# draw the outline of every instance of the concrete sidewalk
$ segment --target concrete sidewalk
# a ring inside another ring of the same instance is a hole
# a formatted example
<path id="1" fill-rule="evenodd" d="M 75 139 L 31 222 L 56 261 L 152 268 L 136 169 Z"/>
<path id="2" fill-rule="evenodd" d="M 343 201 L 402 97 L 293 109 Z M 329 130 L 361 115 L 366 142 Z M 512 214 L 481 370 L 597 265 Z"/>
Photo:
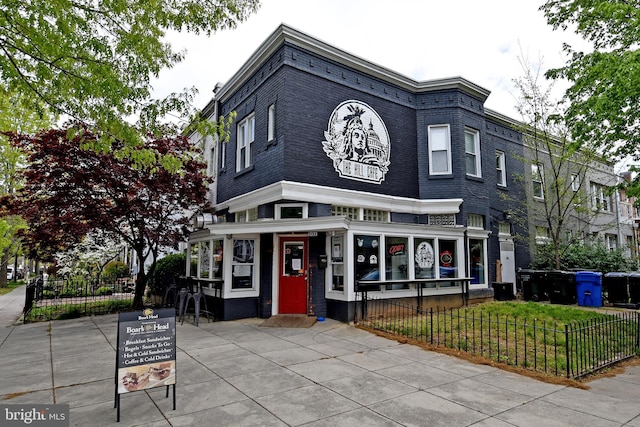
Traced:
<path id="1" fill-rule="evenodd" d="M 640 367 L 629 367 L 623 374 L 590 382 L 590 391 L 549 384 L 484 365 L 477 365 L 448 356 L 382 338 L 342 323 L 328 320 L 303 329 L 269 328 L 261 326 L 261 319 L 209 323 L 201 318 L 199 327 L 187 322 L 177 325 L 177 409 L 172 411 L 172 397 L 165 398 L 165 388 L 158 388 L 121 395 L 121 422 L 117 424 L 114 406 L 117 314 L 34 324 L 15 324 L 24 303 L 24 286 L 0 299 L 0 320 L 3 326 L 0 335 L 0 403 L 42 404 L 65 403 L 70 404 L 70 424 L 74 426 L 347 426 L 640 426 Z"/>

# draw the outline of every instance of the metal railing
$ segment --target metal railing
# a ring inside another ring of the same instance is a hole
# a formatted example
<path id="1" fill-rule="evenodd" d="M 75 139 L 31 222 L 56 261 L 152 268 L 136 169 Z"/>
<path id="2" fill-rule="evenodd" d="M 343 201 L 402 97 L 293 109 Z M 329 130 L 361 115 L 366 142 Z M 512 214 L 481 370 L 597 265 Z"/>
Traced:
<path id="1" fill-rule="evenodd" d="M 114 313 L 132 310 L 134 284 L 129 280 L 119 280 L 107 283 L 85 278 L 77 278 L 66 280 L 44 280 L 40 277 L 31 281 L 26 288 L 25 304 L 23 310 L 23 319 L 25 323 L 36 321 L 62 319 L 90 315 Z"/>
<path id="2" fill-rule="evenodd" d="M 383 281 L 362 280 L 356 281 L 355 288 L 356 295 L 360 294 L 359 299 L 361 302 L 361 316 L 366 318 L 368 295 L 369 292 L 378 292 L 382 289 L 392 288 L 396 285 L 415 293 L 417 308 L 420 309 L 425 296 L 424 289 L 437 292 L 431 295 L 449 295 L 454 294 L 453 290 L 459 289 L 459 293 L 461 297 L 461 304 L 465 306 L 468 304 L 469 296 L 469 285 L 472 279 L 469 277 L 461 278 L 418 279 L 407 279 Z"/>
<path id="3" fill-rule="evenodd" d="M 493 314 L 470 307 L 450 309 L 423 309 L 393 300 L 368 298 L 360 303 L 367 305 L 366 316 L 358 318 L 356 309 L 356 323 L 372 329 L 398 335 L 431 345 L 445 347 L 478 355 L 502 363 L 556 376 L 564 376 L 575 379 L 589 374 L 618 362 L 640 354 L 640 312 L 635 311 L 612 314 L 602 314 L 589 320 L 571 322 L 567 324 Z"/>

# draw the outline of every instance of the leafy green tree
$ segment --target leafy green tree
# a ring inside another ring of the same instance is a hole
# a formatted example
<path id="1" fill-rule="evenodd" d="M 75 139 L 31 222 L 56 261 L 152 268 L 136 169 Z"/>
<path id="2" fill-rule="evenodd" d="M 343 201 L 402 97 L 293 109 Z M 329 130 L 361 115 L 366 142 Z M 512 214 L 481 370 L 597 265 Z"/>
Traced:
<path id="1" fill-rule="evenodd" d="M 524 155 L 519 159 L 525 166 L 524 176 L 514 176 L 514 180 L 523 188 L 521 193 L 513 192 L 501 195 L 511 201 L 513 220 L 521 229 L 527 230 L 524 238 L 532 253 L 535 252 L 541 238 L 550 242 L 554 269 L 560 268 L 564 251 L 571 245 L 577 243 L 566 237 L 573 234 L 578 235 L 585 232 L 591 221 L 598 213 L 587 204 L 588 170 L 601 158 L 586 147 L 577 149 L 572 143 L 567 125 L 562 114 L 563 104 L 552 97 L 554 83 L 544 80 L 541 70 L 542 59 L 535 65 L 526 58 L 520 58 L 523 76 L 513 80 L 519 92 L 516 99 L 516 109 L 520 113 L 522 124 L 518 130 L 523 133 Z"/>
<path id="2" fill-rule="evenodd" d="M 24 236 L 25 247 L 43 257 L 78 245 L 91 230 L 101 230 L 111 236 L 117 236 L 135 252 L 139 266 L 145 266 L 149 260 L 148 270 L 142 267 L 137 273 L 133 308 L 142 308 L 144 292 L 149 275 L 153 274 L 159 254 L 167 247 L 173 247 L 185 238 L 191 214 L 201 210 L 207 203 L 206 165 L 200 161 L 201 151 L 192 145 L 185 136 L 147 139 L 144 146 L 163 155 L 170 154 L 181 160 L 182 168 L 174 174 L 157 164 L 136 168 L 130 159 L 115 156 L 112 150 L 102 153 L 82 148 L 83 142 L 97 137 L 82 126 L 40 131 L 36 136 L 9 134 L 12 143 L 29 153 L 28 168 L 24 171 L 25 185 L 20 192 L 0 200 L 14 212 L 20 212 L 30 226 Z"/>
<path id="3" fill-rule="evenodd" d="M 107 280 L 111 280 L 119 278 L 128 277 L 130 272 L 128 265 L 121 261 L 111 261 L 105 265 L 103 275 L 103 279 Z"/>
<path id="4" fill-rule="evenodd" d="M 122 0 L 104 1 L 86 0 L 64 1 L 20 0 L 0 0 L 0 78 L 11 92 L 21 94 L 30 110 L 38 112 L 45 106 L 56 113 L 84 123 L 101 138 L 86 141 L 85 145 L 101 150 L 111 149 L 113 140 L 127 141 L 120 153 L 142 164 L 155 163 L 155 151 L 130 149 L 141 145 L 148 132 L 162 130 L 164 135 L 172 133 L 158 127 L 165 115 L 171 113 L 186 122 L 206 125 L 206 121 L 192 120 L 195 116 L 191 103 L 195 89 L 186 89 L 162 99 L 152 99 L 152 78 L 157 77 L 163 68 L 170 68 L 184 58 L 186 52 L 176 52 L 166 38 L 167 33 L 185 31 L 206 35 L 225 29 L 234 28 L 259 8 L 259 0 L 220 0 L 213 2 L 206 0 Z M 176 159 L 171 157 L 164 166 L 177 168 Z M 137 125 L 129 124 L 130 117 L 140 118 Z"/>
<path id="5" fill-rule="evenodd" d="M 97 229 L 91 231 L 79 244 L 72 247 L 67 251 L 56 253 L 54 257 L 57 269 L 57 274 L 67 276 L 73 276 L 77 275 L 86 276 L 100 276 L 108 264 L 122 254 L 126 247 L 121 238 L 103 232 Z"/>
<path id="6" fill-rule="evenodd" d="M 577 51 L 567 44 L 563 47 L 570 58 L 565 66 L 548 71 L 547 75 L 555 79 L 567 79 L 571 85 L 565 94 L 569 101 L 566 120 L 572 130 L 572 139 L 581 146 L 592 144 L 601 151 L 617 158 L 631 156 L 640 160 L 640 65 L 640 3 L 636 0 L 548 0 L 541 8 L 549 24 L 555 29 L 573 28 L 575 32 L 593 45 L 594 50 L 590 52 Z"/>
<path id="7" fill-rule="evenodd" d="M 26 101 L 26 97 L 18 93 L 9 91 L 5 85 L 0 83 L 0 198 L 4 195 L 13 194 L 24 185 L 17 172 L 25 166 L 25 157 L 23 152 L 11 146 L 6 136 L 1 134 L 5 131 L 34 132 L 40 129 L 49 127 L 55 118 L 45 108 L 39 107 L 39 113 L 28 108 L 31 102 Z M 8 262 L 20 252 L 21 243 L 18 234 L 26 225 L 19 215 L 11 215 L 0 207 L 0 286 L 6 286 L 7 278 L 6 270 Z"/>

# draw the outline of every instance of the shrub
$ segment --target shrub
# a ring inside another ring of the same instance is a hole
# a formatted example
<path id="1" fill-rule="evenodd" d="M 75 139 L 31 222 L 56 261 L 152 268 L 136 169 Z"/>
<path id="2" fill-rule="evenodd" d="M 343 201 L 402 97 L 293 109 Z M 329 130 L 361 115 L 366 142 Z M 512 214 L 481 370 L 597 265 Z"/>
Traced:
<path id="1" fill-rule="evenodd" d="M 157 261 L 156 267 L 154 273 L 150 278 L 149 283 L 151 294 L 164 296 L 165 289 L 179 277 L 185 274 L 186 258 L 186 254 L 181 253 L 179 254 L 172 254 L 164 257 Z"/>
<path id="2" fill-rule="evenodd" d="M 626 257 L 621 250 L 609 250 L 603 243 L 562 245 L 561 249 L 561 264 L 560 268 L 564 270 L 578 269 L 591 270 L 601 272 L 605 274 L 609 272 L 630 271 L 635 269 L 633 261 Z M 550 242 L 549 244 L 538 246 L 532 265 L 533 268 L 540 269 L 555 269 L 555 264 L 553 254 L 553 246 Z"/>
<path id="3" fill-rule="evenodd" d="M 99 287 L 96 291 L 96 294 L 100 296 L 105 295 L 111 295 L 113 294 L 113 290 L 109 287 L 105 286 L 101 286 L 103 287 Z"/>
<path id="4" fill-rule="evenodd" d="M 102 275 L 105 280 L 111 280 L 124 277 L 129 277 L 130 274 L 128 265 L 120 261 L 112 261 L 107 263 L 105 267 Z"/>

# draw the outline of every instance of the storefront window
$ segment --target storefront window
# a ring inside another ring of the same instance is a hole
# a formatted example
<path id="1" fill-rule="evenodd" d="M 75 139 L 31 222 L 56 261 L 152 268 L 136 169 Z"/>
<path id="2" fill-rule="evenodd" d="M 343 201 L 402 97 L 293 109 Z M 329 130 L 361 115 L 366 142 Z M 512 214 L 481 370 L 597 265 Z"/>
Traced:
<path id="1" fill-rule="evenodd" d="M 331 260 L 332 290 L 337 291 L 344 291 L 344 261 L 343 257 L 344 249 L 344 235 L 339 235 L 337 236 L 332 236 L 331 241 Z"/>
<path id="2" fill-rule="evenodd" d="M 199 244 L 195 243 L 191 245 L 190 254 L 190 264 L 189 275 L 192 277 L 197 277 L 198 271 L 198 252 Z"/>
<path id="3" fill-rule="evenodd" d="M 386 249 L 385 254 L 386 275 L 385 280 L 404 280 L 408 278 L 408 238 L 402 237 L 387 237 L 385 240 Z M 409 289 L 409 283 L 403 283 L 401 284 L 393 284 L 387 285 L 387 289 Z"/>
<path id="4" fill-rule="evenodd" d="M 232 289 L 253 289 L 254 262 L 254 255 L 255 241 L 252 239 L 247 239 L 245 240 L 234 240 L 233 249 L 232 276 Z"/>
<path id="5" fill-rule="evenodd" d="M 459 276 L 457 261 L 456 241 L 446 240 L 439 240 L 439 252 L 438 256 L 439 264 L 439 278 L 454 278 Z M 441 287 L 450 286 L 456 286 L 456 282 L 443 282 L 439 284 Z"/>
<path id="6" fill-rule="evenodd" d="M 471 266 L 470 270 L 472 279 L 470 283 L 473 284 L 486 284 L 485 275 L 484 240 L 476 239 L 469 239 L 469 252 L 471 256 Z"/>
<path id="7" fill-rule="evenodd" d="M 210 249 L 211 247 L 209 241 L 205 242 L 201 242 L 199 251 L 200 253 L 200 267 L 199 278 L 208 279 L 210 276 L 210 257 L 211 253 Z"/>
<path id="8" fill-rule="evenodd" d="M 434 268 L 436 263 L 434 247 L 434 243 L 432 239 L 426 239 L 416 238 L 414 241 L 414 263 L 415 279 L 430 279 L 435 278 L 435 272 Z M 435 283 L 423 284 L 423 287 L 436 287 Z"/>
<path id="9" fill-rule="evenodd" d="M 214 252 L 213 253 L 213 279 L 222 279 L 223 275 L 223 240 L 214 240 L 213 243 Z"/>
<path id="10" fill-rule="evenodd" d="M 354 237 L 355 243 L 355 280 L 385 280 L 384 275 L 381 274 L 379 270 L 379 263 L 380 255 L 379 250 L 380 236 L 375 236 L 357 235 Z"/>

